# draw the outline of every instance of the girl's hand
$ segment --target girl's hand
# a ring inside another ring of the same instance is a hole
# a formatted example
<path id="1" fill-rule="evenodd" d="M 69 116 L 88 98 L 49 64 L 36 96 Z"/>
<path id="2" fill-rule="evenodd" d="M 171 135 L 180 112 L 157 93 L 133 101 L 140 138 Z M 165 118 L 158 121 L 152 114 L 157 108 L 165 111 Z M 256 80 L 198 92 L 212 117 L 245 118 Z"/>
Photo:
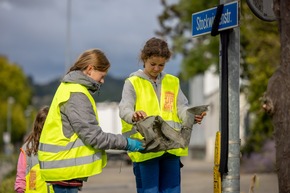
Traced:
<path id="1" fill-rule="evenodd" d="M 132 122 L 136 122 L 141 120 L 145 118 L 146 116 L 147 118 L 147 114 L 143 111 L 138 111 L 134 112 L 132 119 L 134 121 Z"/>
<path id="2" fill-rule="evenodd" d="M 202 112 L 200 115 L 195 115 L 195 122 L 199 124 L 201 124 L 202 121 L 204 116 L 206 116 L 206 112 Z"/>

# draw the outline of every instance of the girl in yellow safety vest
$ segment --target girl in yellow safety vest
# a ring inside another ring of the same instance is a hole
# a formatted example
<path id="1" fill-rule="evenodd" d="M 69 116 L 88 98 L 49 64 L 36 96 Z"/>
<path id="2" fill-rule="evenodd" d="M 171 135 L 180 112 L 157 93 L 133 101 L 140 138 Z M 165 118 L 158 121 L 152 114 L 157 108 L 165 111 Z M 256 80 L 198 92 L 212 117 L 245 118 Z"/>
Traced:
<path id="1" fill-rule="evenodd" d="M 180 130 L 182 127 L 182 123 L 186 118 L 186 112 L 188 108 L 188 101 L 180 88 L 178 77 L 162 72 L 171 56 L 171 53 L 166 42 L 161 39 L 153 37 L 147 41 L 145 45 L 141 51 L 140 58 L 143 63 L 143 69 L 132 73 L 126 80 L 123 88 L 122 99 L 119 105 L 120 115 L 122 122 L 122 131 L 123 135 L 134 138 L 143 139 L 143 136 L 132 128 L 134 123 L 143 119 L 148 116 L 161 116 L 173 129 Z M 188 156 L 188 148 L 178 148 L 164 151 L 152 152 L 129 152 L 129 156 L 133 162 L 133 169 L 136 181 L 137 192 L 140 193 L 180 193 L 180 169 L 181 167 L 180 156 Z M 202 120 L 204 115 L 194 115 L 195 123 L 201 123 Z"/>
<path id="2" fill-rule="evenodd" d="M 48 192 L 53 193 L 52 187 L 48 184 L 41 178 L 38 159 L 38 148 L 40 135 L 42 131 L 43 125 L 48 113 L 49 107 L 44 105 L 38 112 L 34 121 L 33 128 L 30 134 L 25 141 L 24 145 L 22 147 L 19 155 L 17 167 L 17 171 L 15 183 L 15 188 L 14 188 L 17 193 L 36 193 L 41 192 L 43 193 Z M 49 192 L 48 189 L 46 189 L 49 188 Z"/>
<path id="3" fill-rule="evenodd" d="M 55 193 L 76 193 L 83 186 L 83 182 L 87 181 L 88 177 L 101 173 L 107 162 L 106 149 L 113 149 L 133 151 L 139 151 L 143 150 L 143 143 L 137 140 L 127 138 L 119 134 L 107 133 L 103 131 L 99 124 L 97 109 L 93 94 L 98 92 L 103 83 L 110 67 L 110 63 L 104 53 L 99 49 L 88 49 L 79 56 L 74 64 L 69 70 L 62 80 L 53 98 L 40 138 L 38 155 L 40 166 L 40 171 L 44 180 L 52 184 Z"/>

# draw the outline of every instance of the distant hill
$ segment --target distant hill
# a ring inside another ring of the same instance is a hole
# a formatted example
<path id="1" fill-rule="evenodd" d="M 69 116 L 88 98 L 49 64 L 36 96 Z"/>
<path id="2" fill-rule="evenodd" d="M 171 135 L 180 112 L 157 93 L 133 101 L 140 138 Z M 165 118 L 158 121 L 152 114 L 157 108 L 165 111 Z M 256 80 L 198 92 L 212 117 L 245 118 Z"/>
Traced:
<path id="1" fill-rule="evenodd" d="M 108 74 L 105 79 L 105 84 L 103 84 L 99 93 L 94 93 L 94 98 L 97 103 L 100 102 L 106 102 L 104 101 L 113 102 L 119 102 L 121 99 L 122 91 L 125 78 L 122 79 L 114 78 Z M 60 79 L 56 79 L 46 84 L 34 84 L 32 85 L 33 89 L 33 106 L 40 107 L 44 105 L 50 105 L 52 98 L 55 93 L 56 90 L 60 83 Z M 188 96 L 188 83 L 186 82 L 182 82 L 181 80 L 181 87 L 185 95 Z"/>

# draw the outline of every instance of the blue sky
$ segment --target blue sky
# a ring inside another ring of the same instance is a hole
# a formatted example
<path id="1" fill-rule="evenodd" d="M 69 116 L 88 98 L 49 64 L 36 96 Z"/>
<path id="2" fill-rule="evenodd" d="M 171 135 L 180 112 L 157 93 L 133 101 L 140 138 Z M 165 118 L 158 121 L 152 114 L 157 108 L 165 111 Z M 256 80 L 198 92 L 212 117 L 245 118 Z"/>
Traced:
<path id="1" fill-rule="evenodd" d="M 155 31 L 159 29 L 157 17 L 162 11 L 162 7 L 159 0 L 0 0 L 0 54 L 6 56 L 10 61 L 19 64 L 26 74 L 32 76 L 37 83 L 45 83 L 64 75 L 68 66 L 71 66 L 80 53 L 87 49 L 94 48 L 100 48 L 105 52 L 112 65 L 109 74 L 117 78 L 122 78 L 127 76 L 132 72 L 143 67 L 139 60 L 139 53 L 146 40 L 155 35 Z M 165 68 L 165 72 L 177 75 L 180 67 L 180 59 L 172 59 Z M 71 1 L 70 36 L 67 35 L 67 1 Z M 66 37 L 70 37 L 68 42 Z"/>

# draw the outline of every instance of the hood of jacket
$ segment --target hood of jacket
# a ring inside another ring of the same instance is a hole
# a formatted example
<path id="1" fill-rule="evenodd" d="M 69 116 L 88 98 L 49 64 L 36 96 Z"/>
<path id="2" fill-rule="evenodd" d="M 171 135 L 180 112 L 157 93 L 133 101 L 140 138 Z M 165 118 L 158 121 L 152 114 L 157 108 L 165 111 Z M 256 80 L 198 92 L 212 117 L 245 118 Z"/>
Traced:
<path id="1" fill-rule="evenodd" d="M 151 80 L 150 79 L 146 74 L 145 74 L 143 70 L 139 69 L 139 70 L 132 73 L 131 73 L 129 77 L 136 76 L 140 77 L 141 78 L 145 79 L 149 81 L 153 81 Z M 157 80 L 158 79 L 161 80 L 165 75 L 166 74 L 163 70 L 158 76 Z"/>
<path id="2" fill-rule="evenodd" d="M 100 90 L 101 85 L 102 84 L 98 82 L 86 75 L 81 71 L 72 71 L 65 75 L 61 82 L 68 83 L 73 83 L 80 84 L 86 87 L 90 92 L 94 93 L 99 90 Z"/>

